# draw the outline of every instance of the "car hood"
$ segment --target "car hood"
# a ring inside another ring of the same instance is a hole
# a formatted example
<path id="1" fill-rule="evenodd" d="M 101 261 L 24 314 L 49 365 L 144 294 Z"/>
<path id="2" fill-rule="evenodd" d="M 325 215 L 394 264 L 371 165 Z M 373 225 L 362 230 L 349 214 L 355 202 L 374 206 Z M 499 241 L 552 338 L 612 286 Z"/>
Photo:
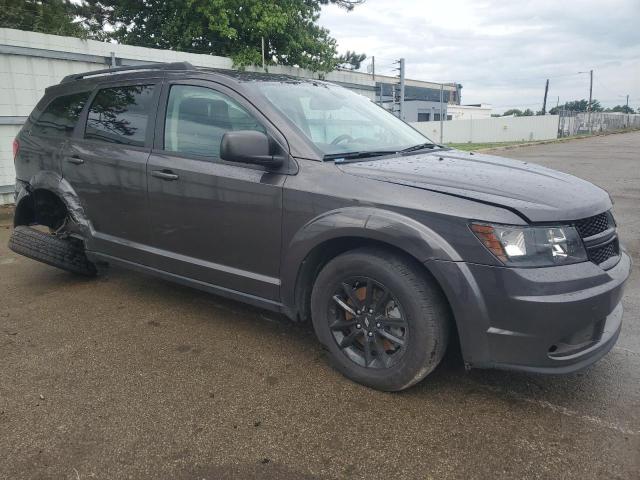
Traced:
<path id="1" fill-rule="evenodd" d="M 448 194 L 505 207 L 518 212 L 530 222 L 539 222 L 575 220 L 588 217 L 607 210 L 612 207 L 609 195 L 602 189 L 582 179 L 534 164 L 488 155 L 451 150 L 436 150 L 436 151 L 406 156 L 384 158 L 367 161 L 339 164 L 340 168 L 346 173 L 392 183 Z"/>

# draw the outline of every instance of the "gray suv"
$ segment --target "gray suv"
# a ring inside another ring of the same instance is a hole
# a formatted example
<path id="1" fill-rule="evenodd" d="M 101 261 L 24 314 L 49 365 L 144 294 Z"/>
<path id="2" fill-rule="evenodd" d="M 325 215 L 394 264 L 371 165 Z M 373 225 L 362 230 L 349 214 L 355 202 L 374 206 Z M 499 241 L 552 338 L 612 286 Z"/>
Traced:
<path id="1" fill-rule="evenodd" d="M 549 373 L 567 373 L 594 363 L 613 347 L 621 330 L 623 285 L 630 272 L 630 258 L 619 245 L 609 194 L 588 182 L 539 166 L 486 155 L 462 152 L 436 144 L 366 98 L 329 83 L 283 76 L 207 69 L 180 63 L 113 69 L 69 76 L 46 92 L 15 140 L 16 194 L 15 228 L 9 245 L 15 252 L 80 274 L 94 275 L 102 264 L 117 264 L 278 312 L 298 321 L 310 320 L 333 365 L 348 378 L 377 389 L 399 391 L 419 382 L 438 365 L 450 341 L 459 342 L 466 367 L 491 367 Z"/>

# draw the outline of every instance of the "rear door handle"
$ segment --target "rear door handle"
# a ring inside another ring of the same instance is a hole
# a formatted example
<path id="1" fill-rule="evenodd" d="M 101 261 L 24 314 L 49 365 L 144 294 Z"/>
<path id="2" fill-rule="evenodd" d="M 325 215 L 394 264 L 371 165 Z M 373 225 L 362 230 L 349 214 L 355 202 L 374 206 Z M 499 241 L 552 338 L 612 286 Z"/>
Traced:
<path id="1" fill-rule="evenodd" d="M 74 155 L 70 157 L 67 157 L 67 161 L 70 163 L 77 165 L 83 164 L 84 162 L 84 160 L 78 156 L 76 155 Z"/>
<path id="2" fill-rule="evenodd" d="M 152 172 L 152 176 L 162 179 L 167 180 L 176 180 L 180 177 L 178 175 L 173 173 L 171 170 L 153 170 Z"/>

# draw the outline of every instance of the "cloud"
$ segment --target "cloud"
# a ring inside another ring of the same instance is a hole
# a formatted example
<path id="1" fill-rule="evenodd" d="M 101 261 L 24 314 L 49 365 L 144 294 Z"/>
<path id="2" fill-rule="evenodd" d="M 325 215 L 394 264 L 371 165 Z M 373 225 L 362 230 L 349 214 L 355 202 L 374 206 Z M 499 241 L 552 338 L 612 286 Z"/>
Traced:
<path id="1" fill-rule="evenodd" d="M 405 57 L 408 78 L 448 82 L 454 81 L 463 84 L 463 103 L 492 103 L 498 112 L 513 107 L 540 109 L 545 79 L 550 78 L 549 104 L 554 106 L 559 96 L 561 102 L 588 97 L 588 75 L 576 73 L 594 69 L 594 96 L 605 106 L 624 103 L 626 94 L 630 95 L 630 106 L 640 107 L 640 2 L 636 0 L 553 0 L 520 1 L 466 0 L 449 0 L 445 2 L 369 0 L 349 13 L 334 6 L 324 7 L 319 21 L 338 41 L 340 51 L 353 50 L 376 56 L 377 72 L 391 74 L 394 59 Z"/>

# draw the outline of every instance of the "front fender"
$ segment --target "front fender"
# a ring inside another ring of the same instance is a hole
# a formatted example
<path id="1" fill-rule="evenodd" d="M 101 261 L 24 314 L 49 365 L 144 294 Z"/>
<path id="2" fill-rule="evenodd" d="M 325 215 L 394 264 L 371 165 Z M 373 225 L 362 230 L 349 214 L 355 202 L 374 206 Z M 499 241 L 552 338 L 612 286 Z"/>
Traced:
<path id="1" fill-rule="evenodd" d="M 91 237 L 92 227 L 78 196 L 70 183 L 59 174 L 52 171 L 40 171 L 30 179 L 28 183 L 17 193 L 16 200 L 16 212 L 20 208 L 21 202 L 27 202 L 37 189 L 47 190 L 55 194 L 64 203 L 73 222 L 72 230 L 87 239 Z"/>
<path id="2" fill-rule="evenodd" d="M 315 248 L 326 242 L 342 238 L 361 238 L 386 243 L 407 252 L 422 263 L 432 259 L 455 261 L 461 261 L 459 253 L 443 237 L 427 226 L 411 218 L 396 212 L 372 207 L 359 207 L 342 208 L 326 212 L 307 222 L 293 237 L 284 250 L 282 269 L 282 291 L 283 303 L 290 307 L 295 306 L 295 291 L 298 275 L 305 259 Z"/>

